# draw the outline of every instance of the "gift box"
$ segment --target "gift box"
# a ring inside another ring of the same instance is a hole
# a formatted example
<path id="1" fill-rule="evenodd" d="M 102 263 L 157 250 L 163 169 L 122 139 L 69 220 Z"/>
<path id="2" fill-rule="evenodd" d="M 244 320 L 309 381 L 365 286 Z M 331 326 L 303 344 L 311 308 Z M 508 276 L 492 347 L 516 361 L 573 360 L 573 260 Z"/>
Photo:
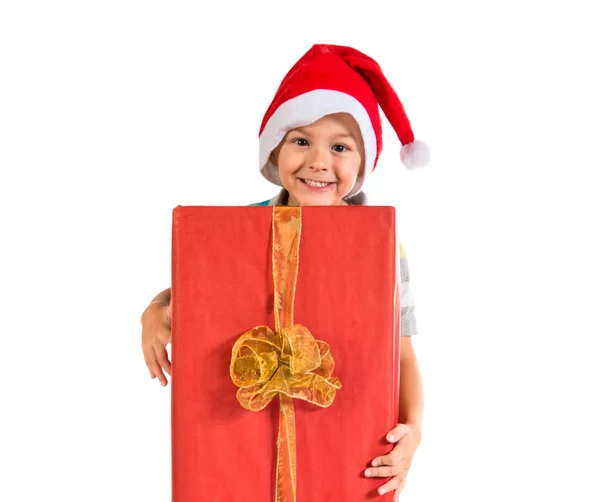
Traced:
<path id="1" fill-rule="evenodd" d="M 392 500 L 393 492 L 380 496 L 376 491 L 388 478 L 366 478 L 363 473 L 373 459 L 392 450 L 385 436 L 398 421 L 400 332 L 394 207 L 201 207 L 179 206 L 173 210 L 172 258 L 172 479 L 173 502 L 266 502 L 284 500 L 302 502 Z M 310 379 L 316 386 L 309 390 L 303 365 L 311 364 L 292 344 L 305 339 L 320 360 Z M 257 384 L 250 388 L 252 372 L 263 375 L 263 385 L 298 386 L 297 399 L 276 391 L 256 390 Z M 282 345 L 279 362 L 257 346 L 269 346 L 268 337 Z M 273 384 L 283 370 L 300 379 L 294 384 Z M 267 354 L 259 366 L 253 357 L 259 352 Z M 250 406 L 263 406 L 258 412 L 246 408 Z"/>

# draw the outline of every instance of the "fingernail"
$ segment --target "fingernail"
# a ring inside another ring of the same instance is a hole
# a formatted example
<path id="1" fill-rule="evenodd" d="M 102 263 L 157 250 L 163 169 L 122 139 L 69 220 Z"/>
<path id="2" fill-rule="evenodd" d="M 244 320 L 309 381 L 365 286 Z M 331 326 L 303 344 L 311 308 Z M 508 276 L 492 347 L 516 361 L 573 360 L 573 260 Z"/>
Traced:
<path id="1" fill-rule="evenodd" d="M 395 436 L 393 435 L 389 435 L 388 438 L 389 441 L 392 442 L 395 440 Z"/>
<path id="2" fill-rule="evenodd" d="M 166 382 L 161 382 L 163 387 L 166 386 Z"/>
<path id="3" fill-rule="evenodd" d="M 370 477 L 372 473 L 372 470 L 371 472 L 368 468 L 365 472 L 365 476 L 368 477 Z"/>
<path id="4" fill-rule="evenodd" d="M 378 491 L 382 496 L 385 492 L 386 494 L 386 490 L 382 488 L 379 488 Z"/>
<path id="5" fill-rule="evenodd" d="M 373 460 L 372 462 L 372 466 L 375 467 L 379 466 L 378 465 L 378 461 L 377 460 Z"/>

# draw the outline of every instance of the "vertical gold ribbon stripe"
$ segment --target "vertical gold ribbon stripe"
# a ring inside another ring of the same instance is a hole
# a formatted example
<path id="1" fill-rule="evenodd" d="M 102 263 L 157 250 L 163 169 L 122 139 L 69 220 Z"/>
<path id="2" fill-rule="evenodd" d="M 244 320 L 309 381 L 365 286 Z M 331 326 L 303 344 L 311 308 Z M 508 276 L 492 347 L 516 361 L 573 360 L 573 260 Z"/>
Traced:
<path id="1" fill-rule="evenodd" d="M 280 399 L 280 415 L 277 446 L 277 459 L 275 493 L 275 502 L 296 502 L 296 441 L 293 399 L 301 399 L 325 408 L 331 405 L 341 384 L 338 378 L 332 376 L 335 363 L 328 344 L 323 341 L 315 340 L 307 328 L 300 324 L 294 324 L 294 298 L 299 265 L 299 251 L 302 218 L 301 207 L 274 206 L 272 220 L 273 241 L 272 245 L 275 331 L 266 326 L 256 326 L 239 337 L 233 346 L 230 374 L 235 385 L 239 387 L 236 396 L 242 407 L 252 411 L 261 411 L 278 394 Z"/>

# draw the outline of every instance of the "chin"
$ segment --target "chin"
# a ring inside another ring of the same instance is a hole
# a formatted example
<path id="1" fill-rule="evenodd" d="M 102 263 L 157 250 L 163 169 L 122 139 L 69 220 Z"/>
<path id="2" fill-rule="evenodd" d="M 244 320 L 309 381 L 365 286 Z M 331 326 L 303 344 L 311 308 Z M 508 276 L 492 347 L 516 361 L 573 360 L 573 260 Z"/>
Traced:
<path id="1" fill-rule="evenodd" d="M 301 206 L 324 206 L 339 205 L 342 201 L 336 197 L 310 196 L 303 196 L 295 197 Z"/>

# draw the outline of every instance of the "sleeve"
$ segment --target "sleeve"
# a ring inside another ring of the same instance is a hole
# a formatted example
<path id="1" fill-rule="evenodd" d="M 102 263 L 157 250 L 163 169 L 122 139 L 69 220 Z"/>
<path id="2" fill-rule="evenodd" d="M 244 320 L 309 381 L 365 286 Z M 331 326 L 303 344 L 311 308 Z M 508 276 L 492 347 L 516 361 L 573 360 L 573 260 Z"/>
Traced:
<path id="1" fill-rule="evenodd" d="M 410 336 L 418 334 L 416 322 L 414 302 L 410 286 L 408 264 L 404 248 L 401 241 L 399 241 L 400 252 L 399 256 L 400 278 L 400 300 L 401 332 L 401 336 Z"/>

